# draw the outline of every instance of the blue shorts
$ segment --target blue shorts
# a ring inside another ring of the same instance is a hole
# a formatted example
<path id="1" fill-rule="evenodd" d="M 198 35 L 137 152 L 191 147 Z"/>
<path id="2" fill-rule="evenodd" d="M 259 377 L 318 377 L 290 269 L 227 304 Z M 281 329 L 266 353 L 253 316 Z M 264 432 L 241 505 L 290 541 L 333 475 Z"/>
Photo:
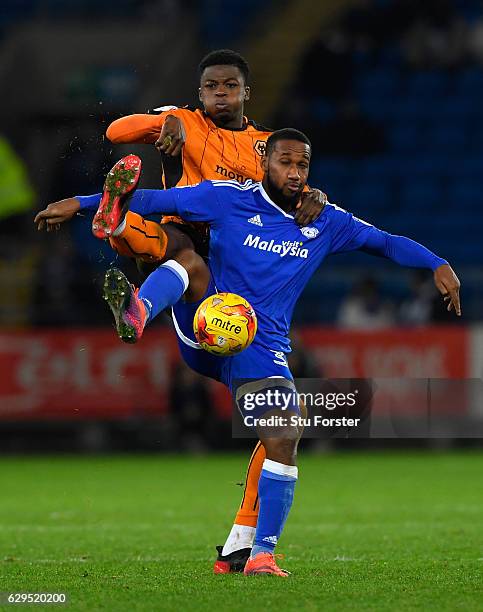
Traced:
<path id="1" fill-rule="evenodd" d="M 244 351 L 234 356 L 228 357 L 220 357 L 209 353 L 201 348 L 195 338 L 193 328 L 193 319 L 197 309 L 202 300 L 195 303 L 187 303 L 180 301 L 173 307 L 173 319 L 181 355 L 189 367 L 201 374 L 221 382 L 227 386 L 233 394 L 236 381 L 244 379 L 258 380 L 266 378 L 279 377 L 293 381 L 293 377 L 288 366 L 286 355 L 282 352 L 273 350 L 257 344 L 256 340 Z M 211 280 L 204 298 L 216 293 L 216 288 Z"/>

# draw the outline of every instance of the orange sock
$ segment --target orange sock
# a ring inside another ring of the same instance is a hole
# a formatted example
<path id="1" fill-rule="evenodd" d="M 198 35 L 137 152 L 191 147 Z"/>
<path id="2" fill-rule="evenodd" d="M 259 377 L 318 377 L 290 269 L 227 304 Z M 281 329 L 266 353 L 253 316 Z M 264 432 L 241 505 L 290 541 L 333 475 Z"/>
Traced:
<path id="1" fill-rule="evenodd" d="M 258 442 L 252 454 L 248 468 L 246 478 L 244 495 L 235 519 L 235 524 L 256 527 L 258 518 L 259 505 L 258 498 L 258 486 L 262 468 L 266 455 L 265 449 L 262 443 Z"/>
<path id="2" fill-rule="evenodd" d="M 145 262 L 153 262 L 160 261 L 165 257 L 168 242 L 168 238 L 166 233 L 160 224 L 146 219 L 133 212 L 129 211 L 126 214 L 121 231 L 116 235 L 111 237 L 109 241 L 113 249 L 119 254 L 127 257 L 139 259 Z"/>

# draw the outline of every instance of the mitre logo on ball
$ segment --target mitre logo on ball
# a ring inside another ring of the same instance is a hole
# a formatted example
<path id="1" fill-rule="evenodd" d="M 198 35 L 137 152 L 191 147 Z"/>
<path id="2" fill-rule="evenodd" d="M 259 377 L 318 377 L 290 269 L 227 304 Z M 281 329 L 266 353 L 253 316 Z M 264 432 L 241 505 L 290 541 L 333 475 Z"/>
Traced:
<path id="1" fill-rule="evenodd" d="M 221 356 L 228 356 L 236 354 L 247 348 L 254 339 L 257 329 L 257 320 L 255 312 L 249 303 L 241 296 L 231 293 L 219 293 L 208 297 L 199 306 L 194 318 L 193 327 L 196 338 L 203 349 L 213 354 Z"/>

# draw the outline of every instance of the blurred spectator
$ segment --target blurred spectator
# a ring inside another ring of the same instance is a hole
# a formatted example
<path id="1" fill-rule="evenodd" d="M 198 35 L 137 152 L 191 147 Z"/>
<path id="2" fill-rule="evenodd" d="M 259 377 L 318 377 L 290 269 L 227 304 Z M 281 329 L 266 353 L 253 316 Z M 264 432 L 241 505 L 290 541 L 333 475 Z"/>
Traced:
<path id="1" fill-rule="evenodd" d="M 52 182 L 52 192 L 49 197 L 54 201 L 58 199 L 77 194 L 96 193 L 103 183 L 105 174 L 113 164 L 112 146 L 103 139 L 103 126 L 96 120 L 91 118 L 78 122 L 70 128 L 64 127 L 63 134 L 64 143 L 62 152 L 58 161 Z"/>
<path id="2" fill-rule="evenodd" d="M 30 323 L 31 307 L 35 283 L 35 275 L 37 270 L 38 252 L 37 248 L 26 241 L 16 245 L 13 241 L 2 240 L 0 251 L 0 284 L 2 288 L 0 295 L 0 325 L 19 327 L 24 327 Z"/>
<path id="3" fill-rule="evenodd" d="M 417 270 L 412 275 L 410 285 L 410 295 L 401 305 L 399 311 L 399 318 L 401 323 L 409 325 L 423 325 L 430 322 L 433 308 L 432 305 L 435 295 L 436 290 L 432 279 L 425 270 Z"/>
<path id="4" fill-rule="evenodd" d="M 24 163 L 17 155 L 6 139 L 0 135 L 0 165 L 1 169 L 0 176 L 0 222 L 15 215 L 19 215 L 32 209 L 35 196 L 29 181 L 26 169 Z M 11 231 L 12 227 L 9 223 L 8 229 Z"/>
<path id="5" fill-rule="evenodd" d="M 468 51 L 469 57 L 478 63 L 483 65 L 483 19 L 478 19 L 469 29 L 467 33 L 467 41 Z"/>
<path id="6" fill-rule="evenodd" d="M 343 100 L 351 95 L 353 80 L 353 51 L 349 38 L 342 28 L 333 28 L 322 32 L 320 38 L 314 41 L 305 53 L 300 63 L 296 86 L 296 91 L 301 92 L 309 99 L 322 97 L 334 100 Z"/>
<path id="7" fill-rule="evenodd" d="M 385 150 L 385 136 L 383 128 L 361 114 L 359 107 L 356 102 L 347 102 L 340 109 L 335 118 L 324 125 L 319 132 L 321 149 L 325 155 L 345 155 L 357 157 L 367 154 L 375 154 Z"/>
<path id="8" fill-rule="evenodd" d="M 171 418 L 175 429 L 174 436 L 179 442 L 180 450 L 202 451 L 216 444 L 219 418 L 213 409 L 207 380 L 190 369 L 184 362 L 180 362 L 175 369 L 172 379 L 169 404 L 172 408 Z"/>
<path id="9" fill-rule="evenodd" d="M 142 16 L 144 19 L 156 21 L 161 24 L 169 23 L 171 28 L 175 22 L 177 22 L 180 16 L 182 8 L 177 0 L 144 0 L 141 12 Z"/>
<path id="10" fill-rule="evenodd" d="M 40 258 L 38 274 L 34 288 L 36 295 L 33 305 L 32 319 L 33 325 L 44 325 L 48 326 L 71 325 L 79 323 L 95 325 L 106 320 L 99 317 L 99 311 L 104 312 L 105 308 L 100 309 L 100 293 L 96 290 L 91 277 L 85 278 L 90 273 L 87 269 L 79 266 L 70 236 L 65 233 L 50 234 L 43 237 L 45 248 Z"/>
<path id="11" fill-rule="evenodd" d="M 461 64 L 465 58 L 467 51 L 468 27 L 462 19 L 454 18 L 448 21 L 443 20 L 431 21 L 422 19 L 416 22 L 407 34 L 403 42 L 403 48 L 406 59 L 410 65 L 418 69 L 443 68 L 453 68 Z"/>
<path id="12" fill-rule="evenodd" d="M 416 22 L 422 22 L 429 28 L 447 27 L 453 19 L 454 11 L 451 0 L 404 0 L 390 0 L 383 5 L 372 0 L 359 0 L 355 7 L 351 8 L 347 13 L 342 22 L 344 30 L 358 48 L 377 50 L 386 44 L 390 44 L 401 37 Z"/>
<path id="13" fill-rule="evenodd" d="M 296 94 L 291 97 L 290 108 L 284 110 L 274 119 L 274 124 L 278 126 L 287 125 L 295 125 L 303 131 L 309 134 L 314 148 L 322 155 L 326 156 L 335 155 L 346 155 L 354 157 L 379 153 L 386 150 L 386 137 L 383 127 L 361 113 L 359 105 L 354 99 L 347 99 L 335 106 L 321 98 L 313 103 Z"/>
<path id="14" fill-rule="evenodd" d="M 304 345 L 300 336 L 297 332 L 291 333 L 291 343 L 292 351 L 288 356 L 288 360 L 289 366 L 294 378 L 315 378 L 321 376 L 321 373 L 311 355 Z"/>
<path id="15" fill-rule="evenodd" d="M 32 209 L 35 199 L 35 194 L 29 180 L 24 162 L 16 153 L 6 138 L 0 134 L 0 278 L 2 289 L 0 297 L 0 325 L 23 326 L 28 324 L 29 320 L 37 256 L 37 250 L 26 237 L 30 224 L 26 214 Z"/>
<path id="16" fill-rule="evenodd" d="M 384 6 L 379 6 L 372 0 L 360 0 L 355 6 L 349 9 L 344 18 L 342 24 L 345 32 L 359 49 L 377 49 L 386 43 L 394 39 L 402 29 L 406 27 L 412 13 L 411 2 L 407 0 L 403 3 L 393 1 Z"/>
<path id="17" fill-rule="evenodd" d="M 286 97 L 289 103 L 280 108 L 277 114 L 272 119 L 273 126 L 288 126 L 295 125 L 303 131 L 309 134 L 315 147 L 322 146 L 323 142 L 323 123 L 332 117 L 335 112 L 337 104 L 353 98 L 353 51 L 348 38 L 342 29 L 336 27 L 329 30 L 323 30 L 318 38 L 309 45 L 303 55 L 293 82 Z"/>
<path id="18" fill-rule="evenodd" d="M 350 329 L 359 329 L 370 330 L 379 329 L 393 325 L 395 323 L 394 308 L 390 302 L 383 300 L 380 294 L 377 282 L 371 277 L 367 277 L 360 282 L 354 289 L 347 299 L 341 305 L 337 317 L 338 325 L 343 328 Z"/>
<path id="19" fill-rule="evenodd" d="M 401 305 L 399 311 L 399 320 L 402 324 L 409 325 L 442 324 L 453 324 L 457 323 L 453 314 L 448 312 L 441 295 L 436 288 L 431 274 L 423 270 L 416 270 L 411 277 L 410 287 L 411 295 Z"/>

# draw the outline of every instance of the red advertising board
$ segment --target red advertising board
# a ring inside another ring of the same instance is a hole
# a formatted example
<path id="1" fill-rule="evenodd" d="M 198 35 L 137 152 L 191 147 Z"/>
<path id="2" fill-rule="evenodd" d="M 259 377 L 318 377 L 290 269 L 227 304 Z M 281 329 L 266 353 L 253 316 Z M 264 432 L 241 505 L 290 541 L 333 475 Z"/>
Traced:
<path id="1" fill-rule="evenodd" d="M 133 345 L 121 344 L 113 330 L 66 330 L 0 333 L 0 420 L 57 419 L 119 418 L 162 414 L 170 408 L 168 404 L 170 377 L 179 357 L 174 334 L 170 329 L 154 328 L 147 332 L 140 343 Z M 471 331 L 464 328 L 393 329 L 374 332 L 349 332 L 312 327 L 299 330 L 305 346 L 315 358 L 325 378 L 390 378 L 394 379 L 451 378 L 458 379 L 470 376 L 469 342 Z M 221 413 L 230 415 L 229 396 L 220 384 L 213 384 L 213 406 Z"/>
<path id="2" fill-rule="evenodd" d="M 464 378 L 469 376 L 469 330 L 461 327 L 443 327 L 399 328 L 368 332 L 360 331 L 341 331 L 328 328 L 303 328 L 299 330 L 304 344 L 311 352 L 325 377 L 334 378 Z"/>
<path id="3" fill-rule="evenodd" d="M 142 344 L 128 345 L 120 342 L 113 330 L 61 330 L 57 331 L 0 334 L 0 418 L 9 420 L 47 418 L 66 418 L 70 419 L 100 417 L 107 418 L 121 418 L 126 415 L 162 413 L 167 410 L 166 392 L 173 361 L 177 356 L 176 341 L 171 332 L 154 330 L 143 338 Z"/>
<path id="4" fill-rule="evenodd" d="M 370 332 L 358 331 L 338 331 L 323 329 L 300 329 L 305 346 L 310 350 L 318 365 L 323 376 L 332 379 L 350 378 L 359 379 L 372 379 L 375 392 L 372 408 L 372 414 L 396 414 L 415 417 L 426 415 L 431 411 L 440 414 L 452 414 L 465 413 L 468 409 L 469 389 L 465 379 L 471 375 L 470 330 L 459 327 L 397 328 Z"/>

